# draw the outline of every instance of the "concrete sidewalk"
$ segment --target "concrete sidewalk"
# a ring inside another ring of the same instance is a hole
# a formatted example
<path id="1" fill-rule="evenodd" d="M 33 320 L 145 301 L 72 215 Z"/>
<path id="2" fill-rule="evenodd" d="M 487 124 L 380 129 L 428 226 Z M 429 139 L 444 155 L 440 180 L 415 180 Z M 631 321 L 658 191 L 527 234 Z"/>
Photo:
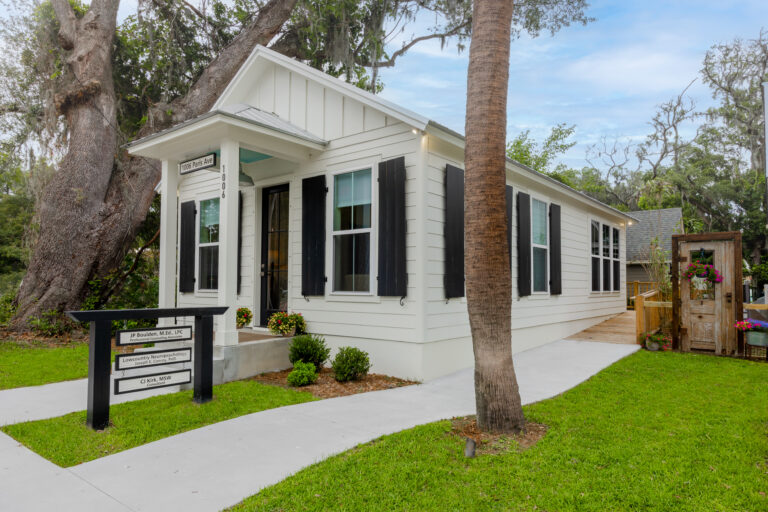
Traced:
<path id="1" fill-rule="evenodd" d="M 39 458 L 8 438 L 0 435 L 0 507 L 15 511 L 46 509 L 49 497 L 54 496 L 57 510 L 157 510 L 216 511 L 231 505 L 311 464 L 380 436 L 441 419 L 474 413 L 473 371 L 469 369 L 421 385 L 368 393 L 274 409 L 225 421 L 112 455 L 65 470 Z M 514 355 L 523 403 L 530 403 L 557 395 L 587 379 L 602 369 L 637 350 L 638 346 L 572 341 L 560 341 Z"/>
<path id="2" fill-rule="evenodd" d="M 87 378 L 50 384 L 4 390 L 0 391 L 0 426 L 55 417 L 77 411 L 84 411 L 87 407 Z M 114 395 L 114 379 L 122 377 L 125 371 L 113 371 L 110 377 L 110 403 L 114 404 L 138 400 L 158 395 L 180 391 L 180 386 L 172 386 L 151 390 L 118 395 Z M 165 367 L 135 369 L 133 375 L 147 374 L 162 371 Z M 177 369 L 169 367 L 168 370 Z"/>

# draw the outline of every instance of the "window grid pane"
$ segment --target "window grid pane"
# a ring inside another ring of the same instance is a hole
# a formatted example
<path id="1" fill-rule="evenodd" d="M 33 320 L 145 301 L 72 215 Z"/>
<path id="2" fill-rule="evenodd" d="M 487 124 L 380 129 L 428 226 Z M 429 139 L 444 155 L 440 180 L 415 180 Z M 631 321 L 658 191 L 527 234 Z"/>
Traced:
<path id="1" fill-rule="evenodd" d="M 533 292 L 545 292 L 548 290 L 547 275 L 547 249 L 537 247 L 533 247 Z"/>
<path id="2" fill-rule="evenodd" d="M 204 200 L 200 201 L 200 221 L 199 244 L 214 243 L 218 243 L 219 239 L 219 198 Z"/>
<path id="3" fill-rule="evenodd" d="M 532 243 L 538 245 L 547 246 L 548 242 L 547 237 L 547 207 L 546 203 L 535 199 L 532 200 Z"/>
<path id="4" fill-rule="evenodd" d="M 371 227 L 371 208 L 372 192 L 371 169 L 362 170 L 338 175 L 334 177 L 334 231 L 340 231 L 352 229 L 363 229 Z"/>
<path id="5" fill-rule="evenodd" d="M 370 232 L 345 235 L 334 235 L 334 291 L 351 292 L 370 292 Z"/>

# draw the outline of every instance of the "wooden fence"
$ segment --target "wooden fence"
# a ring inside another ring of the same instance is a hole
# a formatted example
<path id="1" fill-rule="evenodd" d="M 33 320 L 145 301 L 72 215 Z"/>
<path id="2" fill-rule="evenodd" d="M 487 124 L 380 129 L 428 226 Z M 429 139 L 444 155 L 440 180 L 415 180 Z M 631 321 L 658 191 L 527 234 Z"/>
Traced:
<path id="1" fill-rule="evenodd" d="M 627 300 L 627 309 L 631 310 L 635 308 L 635 296 L 655 290 L 656 286 L 655 282 L 628 281 L 626 286 Z"/>
<path id="2" fill-rule="evenodd" d="M 639 294 L 633 297 L 636 315 L 636 339 L 639 344 L 643 344 L 646 335 L 658 332 L 667 323 L 671 321 L 672 305 L 672 301 L 659 301 L 659 290 L 651 290 Z"/>

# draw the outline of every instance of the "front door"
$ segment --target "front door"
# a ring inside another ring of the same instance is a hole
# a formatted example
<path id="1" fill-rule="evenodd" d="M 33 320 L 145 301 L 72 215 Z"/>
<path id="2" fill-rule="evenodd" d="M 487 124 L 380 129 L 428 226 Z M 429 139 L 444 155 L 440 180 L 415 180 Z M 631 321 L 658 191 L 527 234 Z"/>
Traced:
<path id="1" fill-rule="evenodd" d="M 736 322 L 733 292 L 734 286 L 733 258 L 734 250 L 733 241 L 686 242 L 680 243 L 681 266 L 681 285 L 680 290 L 681 306 L 682 346 L 683 350 L 697 349 L 711 351 L 717 354 L 731 354 L 736 348 L 736 332 L 732 325 Z M 704 278 L 697 277 L 685 278 L 685 271 L 689 263 L 697 261 L 714 266 L 723 277 L 722 283 L 713 283 Z"/>
<path id="2" fill-rule="evenodd" d="M 287 311 L 288 285 L 288 274 L 289 188 L 287 184 L 263 189 L 262 202 L 263 207 L 262 222 L 262 238 L 261 245 L 262 249 L 260 270 L 261 282 L 260 325 L 266 326 L 269 318 L 275 311 Z"/>

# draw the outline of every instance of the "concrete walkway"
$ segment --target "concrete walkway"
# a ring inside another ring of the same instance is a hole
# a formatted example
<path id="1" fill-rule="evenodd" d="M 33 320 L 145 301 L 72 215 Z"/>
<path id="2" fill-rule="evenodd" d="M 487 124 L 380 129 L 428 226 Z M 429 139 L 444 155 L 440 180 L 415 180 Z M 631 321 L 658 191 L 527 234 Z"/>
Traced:
<path id="1" fill-rule="evenodd" d="M 215 511 L 230 506 L 309 465 L 380 436 L 441 419 L 474 413 L 473 371 L 469 369 L 421 385 L 349 396 L 269 410 L 218 423 L 109 456 L 65 470 L 41 459 L 5 436 L 0 435 L 0 508 L 17 511 L 46 509 L 48 504 L 55 503 L 56 510 L 128 510 L 139 511 L 160 510 Z M 559 341 L 515 355 L 515 362 L 523 403 L 529 403 L 555 396 L 585 380 L 607 366 L 637 350 L 639 346 L 573 341 Z"/>
<path id="2" fill-rule="evenodd" d="M 87 379 L 75 380 L 37 386 L 17 388 L 0 391 L 0 426 L 55 417 L 77 411 L 84 411 L 87 407 Z M 113 371 L 111 375 L 110 388 L 111 394 L 109 403 L 114 404 L 138 400 L 158 395 L 180 391 L 180 386 L 172 386 L 151 390 L 118 395 L 114 395 L 114 379 L 124 376 L 125 371 Z M 134 369 L 132 375 L 148 374 L 163 371 L 165 367 Z"/>

